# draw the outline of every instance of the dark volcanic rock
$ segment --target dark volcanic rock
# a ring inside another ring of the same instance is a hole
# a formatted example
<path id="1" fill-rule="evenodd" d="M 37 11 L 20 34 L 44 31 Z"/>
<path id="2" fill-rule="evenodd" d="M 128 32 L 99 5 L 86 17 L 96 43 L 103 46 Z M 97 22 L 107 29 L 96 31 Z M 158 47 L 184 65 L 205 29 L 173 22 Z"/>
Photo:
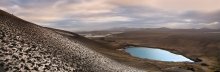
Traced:
<path id="1" fill-rule="evenodd" d="M 87 45 L 83 45 L 87 43 L 81 43 L 79 42 L 83 42 L 73 38 L 71 39 L 68 37 L 62 34 L 48 28 L 45 28 L 25 21 L 5 12 L 0 10 L 0 71 L 14 72 L 23 71 L 21 72 L 32 71 L 30 72 L 35 71 L 40 72 L 44 71 L 49 72 L 67 72 L 65 71 L 71 72 L 75 71 L 76 72 L 141 72 L 142 70 L 121 64 L 113 60 L 108 58 L 93 50 Z M 73 33 L 73 36 L 80 36 L 78 35 L 74 35 Z"/>
<path id="2" fill-rule="evenodd" d="M 201 63 L 201 66 L 209 66 L 209 65 L 205 63 Z"/>

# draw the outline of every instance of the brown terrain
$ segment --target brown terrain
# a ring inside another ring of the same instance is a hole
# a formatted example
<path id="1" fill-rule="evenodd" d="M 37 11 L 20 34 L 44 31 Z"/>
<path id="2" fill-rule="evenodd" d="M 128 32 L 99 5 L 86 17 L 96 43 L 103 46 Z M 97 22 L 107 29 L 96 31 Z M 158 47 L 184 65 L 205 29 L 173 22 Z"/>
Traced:
<path id="1" fill-rule="evenodd" d="M 124 54 L 117 55 L 117 54 L 112 58 L 122 62 L 127 62 L 127 64 L 131 64 L 137 67 L 141 67 L 147 69 L 166 71 L 171 72 L 169 71 L 180 72 L 184 70 L 189 70 L 195 72 L 219 72 L 220 70 L 220 30 L 208 29 L 170 29 L 164 28 L 146 29 L 142 28 L 138 29 L 134 29 L 130 28 L 132 29 L 120 29 L 116 30 L 116 29 L 112 30 L 84 32 L 79 32 L 79 34 L 84 35 L 88 34 L 93 35 L 102 35 L 109 34 L 113 32 L 118 32 L 118 34 L 114 34 L 104 37 L 87 37 L 89 38 L 105 44 L 107 45 L 114 46 L 110 49 L 117 51 L 126 47 L 127 46 L 138 46 L 145 47 L 158 48 L 168 50 L 174 53 L 182 54 L 183 55 L 195 61 L 194 63 L 181 62 L 177 63 L 173 62 L 167 62 L 157 61 L 145 59 L 141 59 L 133 57 L 123 51 L 124 50 L 120 51 L 123 53 L 124 52 Z M 135 62 L 135 64 L 132 63 Z"/>

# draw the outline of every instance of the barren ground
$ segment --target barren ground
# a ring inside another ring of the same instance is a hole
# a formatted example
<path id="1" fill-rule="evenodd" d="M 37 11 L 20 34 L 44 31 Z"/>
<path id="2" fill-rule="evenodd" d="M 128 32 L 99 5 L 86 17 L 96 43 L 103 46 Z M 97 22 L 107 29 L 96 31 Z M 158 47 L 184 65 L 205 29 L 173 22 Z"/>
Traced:
<path id="1" fill-rule="evenodd" d="M 108 47 L 113 51 L 101 51 L 103 54 L 108 55 L 112 58 L 123 63 L 130 64 L 136 67 L 140 67 L 146 69 L 166 71 L 176 71 L 174 70 L 181 71 L 186 70 L 198 72 L 219 72 L 220 70 L 220 62 L 219 64 L 220 58 L 220 35 L 219 30 L 206 30 L 202 29 L 198 30 L 194 29 L 172 29 L 165 29 L 167 30 L 159 29 L 139 29 L 141 30 L 119 31 L 117 32 L 122 32 L 124 33 L 114 34 L 109 36 L 103 37 L 89 37 L 89 38 L 112 47 Z M 181 63 L 167 62 L 155 61 L 146 59 L 142 59 L 133 57 L 123 51 L 123 48 L 127 46 L 139 46 L 148 47 L 159 48 L 171 51 L 172 52 L 181 54 L 195 61 L 195 63 L 179 62 Z M 112 32 L 113 31 L 93 31 L 89 32 L 81 32 L 78 34 L 94 34 L 92 35 L 108 34 Z"/>

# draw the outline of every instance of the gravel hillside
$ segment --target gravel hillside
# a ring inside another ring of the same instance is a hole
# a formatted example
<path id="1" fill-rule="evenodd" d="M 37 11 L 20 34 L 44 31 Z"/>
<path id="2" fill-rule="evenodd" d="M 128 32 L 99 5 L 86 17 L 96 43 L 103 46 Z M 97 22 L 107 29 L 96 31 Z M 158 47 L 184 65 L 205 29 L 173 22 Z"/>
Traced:
<path id="1" fill-rule="evenodd" d="M 10 14 L 1 10 L 0 11 L 0 72 L 5 72 L 3 71 L 12 72 L 16 72 L 20 71 L 25 72 L 44 72 L 42 71 L 51 72 L 142 72 L 142 70 L 121 64 L 97 52 L 92 49 L 87 45 L 84 45 L 87 43 L 80 43 L 83 42 L 76 38 L 80 36 L 76 34 L 71 34 L 75 39 L 73 38 L 71 39 L 64 35 L 60 33 L 49 28 L 45 28 L 29 22 L 25 21 Z"/>

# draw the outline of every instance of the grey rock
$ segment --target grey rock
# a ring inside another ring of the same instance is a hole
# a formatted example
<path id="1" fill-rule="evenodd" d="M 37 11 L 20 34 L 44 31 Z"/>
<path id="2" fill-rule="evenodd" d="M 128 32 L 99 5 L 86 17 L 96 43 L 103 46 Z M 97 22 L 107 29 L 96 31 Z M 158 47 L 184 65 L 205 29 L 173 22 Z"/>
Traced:
<path id="1" fill-rule="evenodd" d="M 146 72 L 142 70 L 122 64 L 107 57 L 93 50 L 88 46 L 77 38 L 79 35 L 72 33 L 68 33 L 66 34 L 71 34 L 72 38 L 65 36 L 66 32 L 55 31 L 48 28 L 45 28 L 18 18 L 1 10 L 0 11 L 0 62 L 4 64 L 0 67 L 0 71 L 15 72 L 19 71 L 24 72 L 79 72 Z"/>

